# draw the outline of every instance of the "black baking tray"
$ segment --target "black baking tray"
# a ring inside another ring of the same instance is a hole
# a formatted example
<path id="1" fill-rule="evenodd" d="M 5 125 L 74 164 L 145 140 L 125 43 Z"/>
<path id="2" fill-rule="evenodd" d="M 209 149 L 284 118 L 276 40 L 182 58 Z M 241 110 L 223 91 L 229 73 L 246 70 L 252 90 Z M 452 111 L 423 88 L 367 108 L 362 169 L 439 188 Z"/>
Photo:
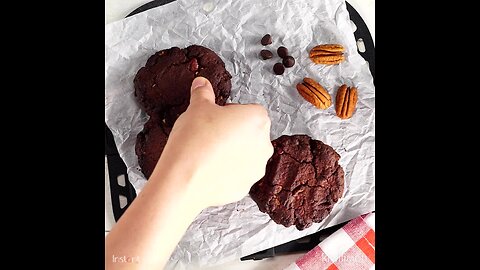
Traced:
<path id="1" fill-rule="evenodd" d="M 105 154 L 107 158 L 111 195 L 112 207 L 115 220 L 117 221 L 135 198 L 136 196 L 135 190 L 128 179 L 127 169 L 125 164 L 119 155 L 111 132 L 105 123 Z M 241 258 L 241 260 L 258 260 L 279 255 L 296 253 L 308 251 L 312 249 L 332 233 L 346 224 L 346 222 L 322 230 L 318 232 L 284 244 L 261 251 Z M 357 51 L 368 63 L 374 81 L 375 79 L 375 50 L 373 40 L 366 24 L 357 11 L 346 1 L 346 6 L 352 20 L 357 28 L 354 34 L 356 40 L 363 40 L 365 48 L 365 52 Z M 134 15 L 152 8 L 158 7 L 176 0 L 155 0 L 141 6 L 129 13 L 127 17 Z M 120 195 L 126 198 L 126 205 L 121 208 Z M 118 180 L 122 175 L 124 178 L 125 185 L 121 185 Z"/>

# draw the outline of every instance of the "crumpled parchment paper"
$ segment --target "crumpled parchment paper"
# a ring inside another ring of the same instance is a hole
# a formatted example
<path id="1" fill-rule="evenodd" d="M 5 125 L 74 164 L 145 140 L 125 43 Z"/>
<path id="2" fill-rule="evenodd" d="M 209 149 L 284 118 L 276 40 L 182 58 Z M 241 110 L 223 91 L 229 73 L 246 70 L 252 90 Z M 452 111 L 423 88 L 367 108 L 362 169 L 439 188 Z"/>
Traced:
<path id="1" fill-rule="evenodd" d="M 268 215 L 261 212 L 249 196 L 238 202 L 219 207 L 206 208 L 193 222 L 170 258 L 167 269 L 195 269 L 202 266 L 221 264 L 304 236 L 351 219 L 361 214 L 375 210 L 375 88 L 367 63 L 357 52 L 352 25 L 344 0 L 296 0 L 268 1 L 246 0 L 179 0 L 105 26 L 105 122 L 112 132 L 119 152 L 128 169 L 128 177 L 138 194 L 147 180 L 140 171 L 134 149 L 136 137 L 149 117 L 139 107 L 134 97 L 133 78 L 149 57 L 157 51 L 175 46 L 182 48 L 192 44 L 198 44 L 210 48 L 221 57 L 232 76 L 232 90 L 230 102 L 243 103 L 259 103 L 267 108 L 272 121 L 271 132 L 272 140 L 284 134 L 306 134 L 331 146 L 341 155 L 340 163 L 345 171 L 345 189 L 343 198 L 336 204 L 331 213 L 325 220 L 300 232 L 293 226 L 286 228 L 273 222 Z M 319 110 L 303 99 L 294 86 L 305 77 L 310 77 L 321 83 L 330 93 L 334 102 L 337 89 L 342 83 L 358 87 L 358 101 L 355 113 L 351 119 L 342 120 L 335 115 L 334 104 L 326 110 Z M 308 57 L 309 50 L 317 44 L 342 43 L 346 48 L 346 61 L 335 66 L 315 65 Z M 286 46 L 296 61 L 295 67 L 287 68 L 283 75 L 277 76 L 272 72 L 273 64 L 281 61 L 275 52 L 279 46 Z M 272 34 L 273 44 L 265 47 L 275 53 L 271 60 L 261 60 L 258 53 L 264 48 L 258 41 L 267 33 Z"/>

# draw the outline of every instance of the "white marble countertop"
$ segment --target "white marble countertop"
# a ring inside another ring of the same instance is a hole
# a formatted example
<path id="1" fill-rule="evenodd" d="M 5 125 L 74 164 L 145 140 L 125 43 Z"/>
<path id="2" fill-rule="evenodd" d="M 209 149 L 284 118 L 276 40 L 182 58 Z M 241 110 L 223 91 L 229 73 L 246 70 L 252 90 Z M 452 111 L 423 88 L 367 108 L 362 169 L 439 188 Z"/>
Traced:
<path id="1" fill-rule="evenodd" d="M 234 270 L 258 270 L 283 269 L 289 265 L 305 253 L 299 253 L 290 255 L 278 256 L 273 258 L 265 259 L 258 261 L 236 261 L 214 267 L 200 269 L 203 270 L 221 270 L 225 269 Z M 107 24 L 124 18 L 131 12 L 142 5 L 151 1 L 152 0 L 131 0 L 127 1 L 111 0 L 105 0 L 105 24 Z M 367 25 L 372 36 L 373 41 L 375 42 L 375 0 L 347 0 L 347 2 L 355 8 Z M 108 233 L 115 222 L 113 216 L 110 195 L 109 181 L 108 178 L 107 162 L 105 157 L 105 235 Z"/>

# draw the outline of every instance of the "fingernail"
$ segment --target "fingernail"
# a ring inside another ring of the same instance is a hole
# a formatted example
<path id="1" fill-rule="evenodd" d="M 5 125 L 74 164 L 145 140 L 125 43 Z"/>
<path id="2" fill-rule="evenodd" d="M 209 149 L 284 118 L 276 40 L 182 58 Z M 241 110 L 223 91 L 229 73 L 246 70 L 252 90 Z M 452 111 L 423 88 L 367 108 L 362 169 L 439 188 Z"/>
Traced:
<path id="1" fill-rule="evenodd" d="M 206 85 L 207 85 L 208 81 L 208 80 L 203 77 L 197 77 L 193 80 L 192 84 L 191 89 L 194 90 L 197 88 L 202 87 Z"/>

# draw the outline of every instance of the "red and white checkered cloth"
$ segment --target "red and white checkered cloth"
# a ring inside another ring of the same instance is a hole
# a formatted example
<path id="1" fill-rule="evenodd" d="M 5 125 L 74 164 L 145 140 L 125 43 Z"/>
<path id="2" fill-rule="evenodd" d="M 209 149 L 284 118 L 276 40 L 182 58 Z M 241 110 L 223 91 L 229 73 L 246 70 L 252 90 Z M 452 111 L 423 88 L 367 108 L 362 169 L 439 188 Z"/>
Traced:
<path id="1" fill-rule="evenodd" d="M 318 245 L 284 270 L 370 270 L 375 268 L 375 213 L 369 213 L 355 218 L 324 240 Z"/>

